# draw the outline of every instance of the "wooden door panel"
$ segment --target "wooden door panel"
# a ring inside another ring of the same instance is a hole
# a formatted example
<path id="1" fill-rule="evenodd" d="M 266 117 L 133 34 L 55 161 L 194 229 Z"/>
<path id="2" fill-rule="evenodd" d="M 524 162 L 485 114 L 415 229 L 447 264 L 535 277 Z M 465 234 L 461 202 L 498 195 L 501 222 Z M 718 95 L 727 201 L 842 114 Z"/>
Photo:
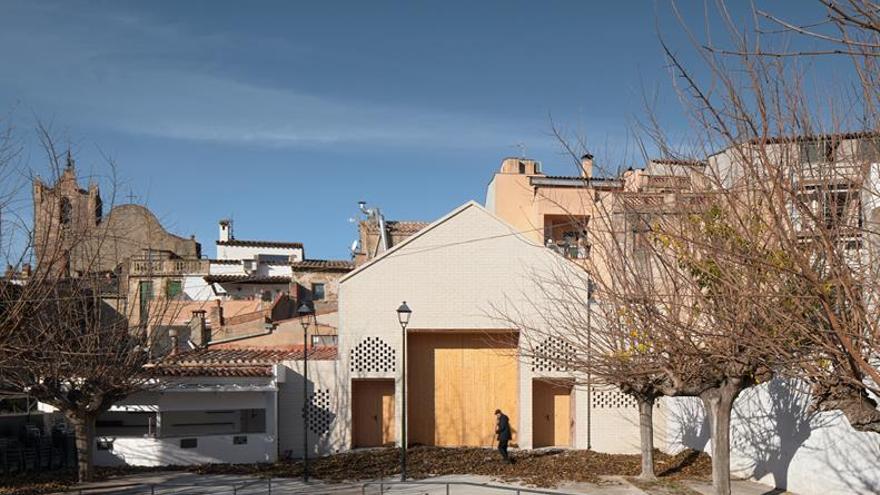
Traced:
<path id="1" fill-rule="evenodd" d="M 383 445 L 394 441 L 394 380 L 353 380 L 352 385 L 352 441 L 353 447 L 374 447 Z"/>
<path id="2" fill-rule="evenodd" d="M 510 417 L 511 425 L 516 425 L 518 371 L 515 353 L 516 336 L 502 339 L 481 334 L 454 333 L 438 334 L 412 334 L 409 339 L 409 392 L 412 399 L 409 405 L 411 430 L 410 439 L 412 443 L 446 446 L 492 446 L 494 438 L 494 410 L 500 408 Z"/>
<path id="3" fill-rule="evenodd" d="M 535 379 L 533 383 L 533 447 L 560 446 L 571 446 L 571 384 Z"/>

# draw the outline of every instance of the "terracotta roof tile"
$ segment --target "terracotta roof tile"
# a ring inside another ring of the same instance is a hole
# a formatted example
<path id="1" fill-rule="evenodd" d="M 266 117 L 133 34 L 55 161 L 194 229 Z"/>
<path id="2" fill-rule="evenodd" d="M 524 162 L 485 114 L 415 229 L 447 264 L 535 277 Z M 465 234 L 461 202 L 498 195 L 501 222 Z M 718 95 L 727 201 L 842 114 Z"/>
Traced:
<path id="1" fill-rule="evenodd" d="M 389 233 L 396 234 L 414 234 L 419 231 L 428 226 L 431 222 L 407 221 L 386 221 L 386 227 Z M 374 224 L 371 223 L 367 225 L 367 231 L 373 233 L 378 232 L 378 227 Z"/>
<path id="2" fill-rule="evenodd" d="M 273 377 L 272 366 L 224 366 L 220 365 L 204 366 L 186 366 L 164 365 L 157 368 L 160 375 L 165 376 L 176 376 L 180 377 L 197 376 L 228 377 Z"/>
<path id="3" fill-rule="evenodd" d="M 193 351 L 171 356 L 156 368 L 159 374 L 165 376 L 208 376 L 231 377 L 272 377 L 272 365 L 285 361 L 303 359 L 303 345 L 284 348 L 269 349 L 247 348 L 210 348 Z M 336 347 L 316 347 L 309 350 L 309 360 L 336 360 L 337 352 Z"/>
<path id="4" fill-rule="evenodd" d="M 686 166 L 704 166 L 707 164 L 705 162 L 698 160 L 685 159 L 665 158 L 656 158 L 649 161 L 659 164 L 677 165 Z"/>
<path id="5" fill-rule="evenodd" d="M 208 275 L 203 277 L 207 283 L 238 282 L 236 283 L 286 283 L 290 282 L 291 278 L 287 276 L 257 276 L 230 274 L 219 274 L 215 275 Z"/>
<path id="6" fill-rule="evenodd" d="M 872 131 L 862 131 L 860 132 L 837 133 L 831 134 L 797 135 L 795 136 L 778 136 L 762 138 L 760 137 L 753 138 L 748 141 L 749 144 L 776 144 L 800 142 L 811 141 L 834 140 L 844 140 L 868 138 L 875 138 L 880 137 L 880 133 Z"/>
<path id="7" fill-rule="evenodd" d="M 302 248 L 303 244 L 299 242 L 266 241 L 258 240 L 240 240 L 235 239 L 227 241 L 216 241 L 217 245 L 250 247 L 266 247 L 289 248 Z"/>
<path id="8" fill-rule="evenodd" d="M 307 271 L 311 270 L 320 271 L 349 271 L 354 269 L 354 263 L 349 260 L 332 260 L 309 259 L 291 263 L 292 269 L 296 271 Z"/>

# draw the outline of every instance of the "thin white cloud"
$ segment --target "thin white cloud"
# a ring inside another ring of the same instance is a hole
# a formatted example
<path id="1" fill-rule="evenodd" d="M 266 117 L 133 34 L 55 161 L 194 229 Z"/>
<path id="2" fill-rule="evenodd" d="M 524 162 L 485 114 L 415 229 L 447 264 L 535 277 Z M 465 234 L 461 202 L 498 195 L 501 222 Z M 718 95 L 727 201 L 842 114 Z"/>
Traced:
<path id="1" fill-rule="evenodd" d="M 234 42 L 215 35 L 196 36 L 176 25 L 160 25 L 133 14 L 114 12 L 71 13 L 44 9 L 36 11 L 20 6 L 17 13 L 0 22 L 0 65 L 12 69 L 0 71 L 0 91 L 10 93 L 38 111 L 47 111 L 68 121 L 140 135 L 268 146 L 320 146 L 365 143 L 406 146 L 428 145 L 455 148 L 507 145 L 529 136 L 530 146 L 537 147 L 536 140 L 550 141 L 540 133 L 547 124 L 538 118 L 531 122 L 510 122 L 428 108 L 418 108 L 333 99 L 227 77 L 199 66 L 183 67 L 181 61 L 195 61 L 201 55 L 232 47 Z M 289 50 L 293 54 L 306 47 L 295 47 L 282 40 L 271 40 L 273 49 Z M 69 15 L 76 16 L 69 22 L 55 22 Z"/>

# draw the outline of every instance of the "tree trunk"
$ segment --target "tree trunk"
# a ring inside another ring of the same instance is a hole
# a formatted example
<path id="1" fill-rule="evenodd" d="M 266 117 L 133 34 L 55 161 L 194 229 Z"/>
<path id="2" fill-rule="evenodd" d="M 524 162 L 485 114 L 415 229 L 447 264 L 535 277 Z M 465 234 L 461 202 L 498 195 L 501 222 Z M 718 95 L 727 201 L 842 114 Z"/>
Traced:
<path id="1" fill-rule="evenodd" d="M 652 481 L 656 480 L 654 469 L 653 418 L 653 408 L 655 400 L 653 397 L 649 399 L 638 399 L 640 435 L 641 453 L 641 472 L 639 479 L 647 481 Z"/>
<path id="2" fill-rule="evenodd" d="M 94 472 L 92 455 L 93 453 L 93 438 L 95 418 L 91 416 L 81 417 L 76 417 L 70 416 L 69 419 L 74 426 L 75 434 L 75 441 L 77 452 L 78 480 L 80 482 L 92 481 Z"/>
<path id="3" fill-rule="evenodd" d="M 713 485 L 716 495 L 731 495 L 730 462 L 730 430 L 731 416 L 733 404 L 742 389 L 738 386 L 729 382 L 720 387 L 703 392 L 701 397 L 710 419 L 711 427 L 712 453 L 712 473 Z"/>

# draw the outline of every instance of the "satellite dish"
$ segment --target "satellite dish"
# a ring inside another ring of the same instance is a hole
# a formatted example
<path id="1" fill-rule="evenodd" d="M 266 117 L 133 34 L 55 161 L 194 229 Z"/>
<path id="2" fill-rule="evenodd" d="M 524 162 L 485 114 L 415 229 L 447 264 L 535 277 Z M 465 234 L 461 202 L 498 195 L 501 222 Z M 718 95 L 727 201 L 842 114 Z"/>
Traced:
<path id="1" fill-rule="evenodd" d="M 351 245 L 350 250 L 352 253 L 357 252 L 358 248 L 359 241 L 358 240 L 354 240 Z"/>

